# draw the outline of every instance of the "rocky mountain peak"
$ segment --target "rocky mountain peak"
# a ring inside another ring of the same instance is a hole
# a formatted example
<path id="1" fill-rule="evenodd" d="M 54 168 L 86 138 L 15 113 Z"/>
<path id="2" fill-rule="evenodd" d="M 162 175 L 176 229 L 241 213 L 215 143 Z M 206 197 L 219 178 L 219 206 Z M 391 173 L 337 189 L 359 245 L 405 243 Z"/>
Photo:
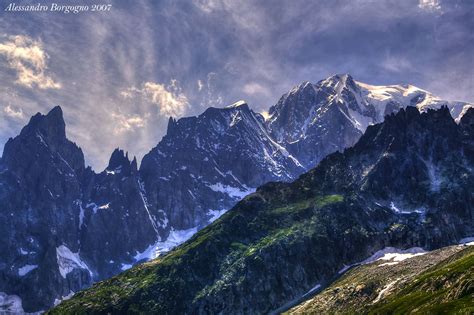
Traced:
<path id="1" fill-rule="evenodd" d="M 429 109 L 422 113 L 414 106 L 407 106 L 406 108 L 402 109 L 397 113 L 393 113 L 385 118 L 386 124 L 384 125 L 391 127 L 402 124 L 404 125 L 409 124 L 410 127 L 418 127 L 414 122 L 424 123 L 425 125 L 432 124 L 436 124 L 438 128 L 442 126 L 448 128 L 455 125 L 455 121 L 453 119 L 447 106 L 442 106 L 439 110 Z M 426 116 L 422 121 L 420 117 L 423 116 L 422 115 Z"/>
<path id="2" fill-rule="evenodd" d="M 317 83 L 316 86 L 320 88 L 322 87 L 331 88 L 335 90 L 339 90 L 339 91 L 345 88 L 355 91 L 357 90 L 357 86 L 356 83 L 353 78 L 350 74 L 335 74 Z"/>
<path id="3" fill-rule="evenodd" d="M 167 128 L 167 134 L 171 134 L 173 132 L 174 128 L 177 124 L 176 121 L 176 119 L 172 117 L 169 117 Z"/>
<path id="4" fill-rule="evenodd" d="M 453 148 L 464 150 L 470 150 L 469 145 L 463 145 L 460 132 L 461 127 L 456 124 L 447 107 L 443 107 L 438 110 L 429 109 L 421 114 L 416 107 L 409 106 L 394 114 L 388 115 L 383 122 L 369 127 L 357 143 L 342 154 L 331 155 L 318 165 L 323 165 L 328 162 L 337 164 L 336 169 L 343 167 L 339 163 L 341 158 L 345 159 L 344 163 L 350 166 L 350 171 L 338 173 L 331 168 L 323 170 L 332 176 L 339 187 L 353 187 L 361 187 L 363 191 L 369 192 L 379 200 L 391 200 L 396 206 L 392 209 L 399 209 L 403 208 L 405 212 L 418 211 L 420 206 L 424 201 L 423 196 L 437 193 L 443 190 L 450 181 L 450 175 L 443 165 L 447 160 L 464 159 L 451 154 Z M 466 165 L 473 162 L 465 161 Z"/>
<path id="5" fill-rule="evenodd" d="M 335 74 L 321 81 L 326 83 L 328 83 L 326 84 L 332 83 L 333 85 L 338 83 L 341 82 L 345 84 L 345 83 L 348 78 L 352 79 L 352 77 L 348 74 Z"/>
<path id="6" fill-rule="evenodd" d="M 303 81 L 303 82 L 296 86 L 286 94 L 295 94 L 303 92 L 308 89 L 311 88 L 312 88 L 312 84 L 308 81 Z"/>
<path id="7" fill-rule="evenodd" d="M 474 108 L 472 107 L 467 109 L 465 113 L 462 117 L 459 124 L 461 126 L 462 130 L 463 138 L 464 138 L 466 143 L 470 143 L 470 147 L 469 145 L 468 148 L 471 148 L 471 152 L 466 152 L 466 156 L 467 155 L 474 159 L 474 149 L 472 149 L 474 147 L 474 140 L 471 135 L 474 133 Z"/>
<path id="8" fill-rule="evenodd" d="M 113 152 L 110 158 L 109 163 L 106 169 L 106 173 L 121 174 L 128 176 L 132 172 L 137 172 L 137 164 L 136 157 L 133 158 L 133 161 L 130 161 L 128 154 L 129 153 L 117 147 Z"/>
<path id="9" fill-rule="evenodd" d="M 460 124 L 466 127 L 469 126 L 472 128 L 474 127 L 474 107 L 468 107 L 470 108 L 466 108 L 465 112 L 461 118 L 460 120 Z"/>
<path id="10" fill-rule="evenodd" d="M 60 106 L 57 106 L 51 109 L 49 113 L 45 115 L 38 113 L 31 118 L 29 123 L 22 129 L 20 135 L 27 135 L 33 133 L 40 132 L 44 140 L 55 141 L 60 141 L 66 139 L 65 124 L 62 110 Z"/>
<path id="11" fill-rule="evenodd" d="M 221 108 L 217 108 L 213 107 L 209 108 L 202 114 L 197 117 L 197 122 L 200 124 L 205 121 L 210 121 L 214 131 L 218 133 L 221 133 L 228 129 L 241 124 L 242 122 L 246 125 L 253 126 L 255 127 L 261 120 L 256 116 L 261 116 L 253 112 L 248 105 L 248 104 L 243 101 L 239 101 L 231 105 Z M 186 124 L 192 121 L 184 119 L 177 122 L 179 123 Z"/>
<path id="12" fill-rule="evenodd" d="M 448 108 L 445 105 L 438 110 L 429 109 L 422 114 L 415 106 L 410 106 L 400 109 L 400 111 L 386 116 L 384 122 L 379 124 L 367 127 L 367 132 L 363 135 L 358 143 L 352 148 L 361 151 L 367 150 L 367 147 L 373 147 L 373 143 L 377 143 L 381 144 L 381 140 L 385 141 L 384 145 L 389 151 L 396 147 L 396 143 L 402 141 L 407 141 L 407 136 L 412 143 L 423 137 L 422 133 L 432 132 L 433 128 L 443 128 L 447 133 L 449 129 L 456 129 L 456 124 L 452 117 Z"/>
<path id="13" fill-rule="evenodd" d="M 45 115 L 38 113 L 32 117 L 27 125 L 23 128 L 18 136 L 14 138 L 10 138 L 5 145 L 2 160 L 11 166 L 25 166 L 31 164 L 31 159 L 40 160 L 44 162 L 48 161 L 54 164 L 62 164 L 65 168 L 70 169 L 74 172 L 81 172 L 84 168 L 84 157 L 81 149 L 74 143 L 66 138 L 65 123 L 61 107 L 55 106 L 49 113 Z"/>
<path id="14" fill-rule="evenodd" d="M 62 108 L 58 105 L 57 105 L 50 110 L 46 116 L 50 122 L 63 123 L 64 123 L 63 114 Z"/>
<path id="15" fill-rule="evenodd" d="M 304 81 L 282 96 L 277 104 L 269 109 L 269 113 L 271 116 L 270 121 L 276 120 L 282 115 L 286 117 L 290 114 L 295 115 L 299 114 L 306 119 L 310 114 L 315 115 L 311 111 L 315 110 L 314 106 L 323 101 L 326 101 L 334 99 L 340 99 L 344 89 L 353 92 L 358 90 L 357 84 L 350 74 L 336 74 L 318 82 L 317 84 L 313 84 L 307 81 Z"/>

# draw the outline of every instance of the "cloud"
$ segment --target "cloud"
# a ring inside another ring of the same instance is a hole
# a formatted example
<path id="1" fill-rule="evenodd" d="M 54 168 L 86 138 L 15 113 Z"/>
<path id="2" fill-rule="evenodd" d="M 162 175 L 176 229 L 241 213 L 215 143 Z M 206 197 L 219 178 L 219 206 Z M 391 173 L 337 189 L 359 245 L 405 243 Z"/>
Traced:
<path id="1" fill-rule="evenodd" d="M 203 80 L 197 80 L 198 90 L 199 91 L 201 91 L 203 89 L 204 85 L 202 81 Z"/>
<path id="2" fill-rule="evenodd" d="M 152 82 L 144 82 L 140 88 L 134 87 L 129 88 L 120 93 L 122 97 L 130 99 L 138 96 L 147 101 L 158 106 L 160 115 L 167 116 L 179 117 L 185 114 L 185 113 L 189 107 L 189 103 L 188 99 L 182 90 L 177 80 L 171 80 L 169 85 Z"/>
<path id="3" fill-rule="evenodd" d="M 419 4 L 418 6 L 423 9 L 430 11 L 437 11 L 441 10 L 440 0 L 419 0 Z"/>
<path id="4" fill-rule="evenodd" d="M 395 56 L 387 53 L 384 59 L 382 60 L 381 65 L 384 69 L 389 71 L 390 72 L 404 73 L 405 72 L 409 70 L 414 68 L 410 61 L 406 58 L 401 56 Z"/>
<path id="5" fill-rule="evenodd" d="M 16 71 L 17 75 L 16 83 L 24 86 L 31 87 L 36 86 L 41 89 L 59 89 L 61 85 L 45 74 L 47 68 L 47 62 L 48 56 L 42 46 L 41 42 L 34 40 L 27 36 L 19 35 L 14 36 L 9 36 L 8 39 L 0 44 L 0 55 L 4 55 L 10 68 Z"/>
<path id="6" fill-rule="evenodd" d="M 269 96 L 268 95 L 270 94 L 267 88 L 256 82 L 250 82 L 252 83 L 245 84 L 243 87 L 243 92 L 249 95 L 261 94 Z"/>
<path id="7" fill-rule="evenodd" d="M 221 93 L 221 89 L 219 88 L 219 84 L 218 74 L 214 72 L 211 72 L 207 74 L 206 86 L 205 87 L 207 93 L 201 101 L 201 107 L 218 107 L 222 106 L 224 102 L 223 97 Z"/>
<path id="8" fill-rule="evenodd" d="M 17 109 L 13 108 L 11 105 L 7 105 L 3 110 L 4 114 L 9 117 L 14 119 L 18 119 L 19 120 L 24 118 L 24 114 L 21 108 Z"/>
<path id="9" fill-rule="evenodd" d="M 112 116 L 114 119 L 116 124 L 114 128 L 114 132 L 115 134 L 119 134 L 124 132 L 136 130 L 136 129 L 144 127 L 146 123 L 146 119 L 147 119 L 149 115 L 145 115 L 145 117 L 142 117 L 138 115 L 127 115 L 120 113 L 113 113 Z"/>
<path id="10" fill-rule="evenodd" d="M 217 9 L 222 7 L 222 5 L 221 1 L 217 0 L 195 0 L 194 3 L 197 7 L 206 13 L 210 13 L 216 10 Z"/>

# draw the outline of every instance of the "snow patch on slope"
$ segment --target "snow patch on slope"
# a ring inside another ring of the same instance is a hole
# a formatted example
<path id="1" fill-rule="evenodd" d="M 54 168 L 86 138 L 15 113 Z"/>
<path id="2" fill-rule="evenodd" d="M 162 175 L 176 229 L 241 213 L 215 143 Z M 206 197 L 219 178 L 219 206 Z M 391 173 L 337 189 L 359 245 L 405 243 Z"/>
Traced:
<path id="1" fill-rule="evenodd" d="M 58 247 L 57 246 L 56 251 L 57 261 L 60 274 L 65 280 L 67 275 L 67 274 L 71 272 L 75 269 L 83 269 L 87 270 L 92 278 L 92 273 L 88 266 L 81 259 L 78 253 L 73 253 L 69 248 L 64 245 L 62 245 Z"/>
<path id="2" fill-rule="evenodd" d="M 341 270 L 339 270 L 338 274 L 342 274 L 351 268 L 355 266 L 369 264 L 378 261 L 382 260 L 389 261 L 378 266 L 393 265 L 397 264 L 402 261 L 413 257 L 426 254 L 427 252 L 423 249 L 419 247 L 414 247 L 403 250 L 392 247 L 387 247 L 383 249 L 376 252 L 371 256 L 363 261 L 349 265 L 345 265 Z"/>
<path id="3" fill-rule="evenodd" d="M 136 263 L 137 262 L 145 260 L 145 261 L 156 258 L 161 255 L 171 250 L 177 246 L 183 243 L 193 236 L 198 231 L 197 227 L 184 230 L 177 230 L 171 229 L 170 233 L 165 241 L 159 241 L 154 244 L 150 246 L 142 252 L 138 252 L 134 257 Z"/>
<path id="4" fill-rule="evenodd" d="M 397 207 L 393 201 L 390 204 L 390 209 L 396 213 L 401 214 L 410 214 L 415 213 L 423 215 L 424 213 L 424 211 L 419 209 L 413 210 L 406 210 L 400 209 L 398 206 Z"/>
<path id="5" fill-rule="evenodd" d="M 59 299 L 55 299 L 54 304 L 53 302 L 54 306 L 56 306 L 61 303 L 61 302 L 69 299 L 72 298 L 75 293 L 71 289 L 70 293 L 64 296 L 63 296 Z"/>
<path id="6" fill-rule="evenodd" d="M 321 286 L 320 284 L 316 284 L 316 285 L 303 295 L 302 298 L 305 298 L 311 295 L 318 290 Z"/>
<path id="7" fill-rule="evenodd" d="M 102 210 L 109 209 L 110 207 L 110 202 L 99 206 L 95 203 L 88 203 L 86 206 L 86 208 L 92 208 L 93 213 L 95 214 L 99 211 L 97 210 Z"/>
<path id="8" fill-rule="evenodd" d="M 364 133 L 368 126 L 373 124 L 375 123 L 371 117 L 363 115 L 357 111 L 351 110 L 353 109 L 348 108 L 350 119 L 354 126 L 363 133 Z"/>
<path id="9" fill-rule="evenodd" d="M 459 241 L 460 246 L 461 245 L 474 246 L 474 237 L 466 237 L 468 238 L 464 238 Z"/>
<path id="10" fill-rule="evenodd" d="M 16 315 L 38 315 L 43 313 L 43 311 L 41 311 L 33 313 L 26 313 L 23 308 L 22 304 L 22 300 L 19 296 L 15 295 L 9 295 L 3 292 L 0 292 L 0 314 L 11 315 L 15 314 Z"/>
<path id="11" fill-rule="evenodd" d="M 8 295 L 4 292 L 0 292 L 0 313 L 9 314 L 24 314 L 24 311 L 22 305 L 22 301 L 20 297 L 16 295 Z"/>
<path id="12" fill-rule="evenodd" d="M 33 270 L 39 267 L 37 266 L 39 265 L 28 265 L 28 264 L 18 269 L 18 275 L 22 277 L 23 276 L 24 276 Z"/>
<path id="13" fill-rule="evenodd" d="M 426 251 L 419 247 L 415 247 L 403 250 L 398 249 L 393 247 L 387 247 L 383 249 L 378 251 L 368 258 L 361 263 L 362 265 L 371 263 L 379 260 L 390 261 L 390 262 L 385 263 L 379 266 L 397 264 L 402 261 L 413 257 L 426 254 Z"/>
<path id="14" fill-rule="evenodd" d="M 226 185 L 221 183 L 217 183 L 213 184 L 207 185 L 209 188 L 216 192 L 221 192 L 225 194 L 226 194 L 232 198 L 239 199 L 241 199 L 251 193 L 255 192 L 255 188 L 250 188 L 246 186 L 243 186 L 243 188 L 239 188 L 231 186 Z"/>
<path id="15" fill-rule="evenodd" d="M 221 216 L 226 212 L 228 211 L 224 209 L 222 210 L 209 210 L 208 215 L 212 217 L 209 219 L 209 223 L 211 223 L 218 219 Z"/>
<path id="16" fill-rule="evenodd" d="M 131 264 L 122 264 L 121 266 L 121 270 L 124 271 L 129 269 L 133 267 L 133 265 Z"/>

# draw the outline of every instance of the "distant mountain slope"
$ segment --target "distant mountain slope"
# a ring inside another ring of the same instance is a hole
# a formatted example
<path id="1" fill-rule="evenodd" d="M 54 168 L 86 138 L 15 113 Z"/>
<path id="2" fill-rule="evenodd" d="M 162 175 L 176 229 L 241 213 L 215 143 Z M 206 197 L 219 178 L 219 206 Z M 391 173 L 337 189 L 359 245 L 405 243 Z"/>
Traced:
<path id="1" fill-rule="evenodd" d="M 399 248 L 421 247 L 429 250 L 456 243 L 460 239 L 474 234 L 474 197 L 470 188 L 474 185 L 474 155 L 466 153 L 472 152 L 472 129 L 474 110 L 467 111 L 459 125 L 455 123 L 447 108 L 422 114 L 415 108 L 409 107 L 389 117 L 382 123 L 370 127 L 354 147 L 327 157 L 315 168 L 292 183 L 270 183 L 262 186 L 215 222 L 199 232 L 187 242 L 165 256 L 139 266 L 111 279 L 97 284 L 62 303 L 49 313 L 99 312 L 106 313 L 142 312 L 165 313 L 268 313 L 303 297 L 307 292 L 331 283 L 340 270 L 347 266 L 361 261 L 387 246 Z"/>
<path id="2" fill-rule="evenodd" d="M 287 314 L 320 314 L 329 313 L 336 314 L 359 313 L 384 314 L 431 313 L 447 312 L 451 313 L 468 314 L 474 312 L 474 247 L 458 245 L 443 248 L 430 252 L 415 254 L 404 253 L 398 254 L 386 254 L 374 262 L 355 267 L 346 273 L 340 278 L 315 296 L 288 311 Z"/>

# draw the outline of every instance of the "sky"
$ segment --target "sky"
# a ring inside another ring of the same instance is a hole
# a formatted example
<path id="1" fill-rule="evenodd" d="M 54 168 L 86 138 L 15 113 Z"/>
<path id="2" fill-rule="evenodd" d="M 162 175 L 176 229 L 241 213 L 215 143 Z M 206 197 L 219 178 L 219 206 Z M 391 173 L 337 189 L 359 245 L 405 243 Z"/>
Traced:
<path id="1" fill-rule="evenodd" d="M 358 81 L 378 85 L 409 83 L 429 91 L 443 99 L 474 102 L 474 1 L 410 0 L 284 0 L 251 1 L 223 0 L 130 0 L 54 0 L 60 5 L 113 4 L 110 12 L 81 12 L 76 14 L 57 12 L 4 12 L 10 0 L 0 0 L 0 150 L 9 137 L 14 137 L 36 112 L 47 113 L 53 106 L 60 105 L 64 113 L 68 138 L 75 142 L 83 149 L 87 163 L 97 171 L 104 169 L 114 148 L 123 148 L 140 160 L 165 135 L 168 118 L 198 115 L 210 106 L 222 107 L 243 99 L 257 112 L 266 111 L 286 92 L 303 81 L 315 82 L 337 73 L 349 73 Z M 17 0 L 17 4 L 39 3 L 49 6 L 53 0 Z"/>

